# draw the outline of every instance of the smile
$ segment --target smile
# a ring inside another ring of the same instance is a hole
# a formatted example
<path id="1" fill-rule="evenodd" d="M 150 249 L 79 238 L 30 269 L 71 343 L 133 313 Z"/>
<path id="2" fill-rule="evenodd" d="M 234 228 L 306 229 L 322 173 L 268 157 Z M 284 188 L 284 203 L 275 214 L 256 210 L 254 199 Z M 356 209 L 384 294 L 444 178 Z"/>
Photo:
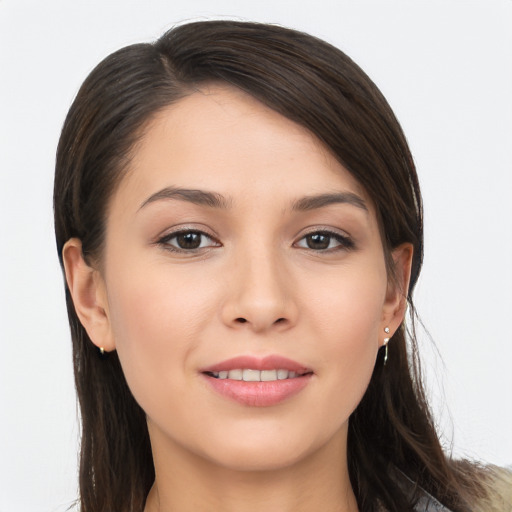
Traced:
<path id="1" fill-rule="evenodd" d="M 303 364 L 278 355 L 268 355 L 264 358 L 247 355 L 229 359 L 201 369 L 201 373 L 209 388 L 226 399 L 251 407 L 268 407 L 275 406 L 288 400 L 299 393 L 309 385 L 315 372 Z"/>
<path id="2" fill-rule="evenodd" d="M 249 382 L 267 382 L 297 378 L 306 374 L 298 374 L 297 372 L 284 369 L 263 370 L 249 369 L 233 369 L 228 371 L 208 372 L 208 374 L 217 379 L 226 379 Z"/>

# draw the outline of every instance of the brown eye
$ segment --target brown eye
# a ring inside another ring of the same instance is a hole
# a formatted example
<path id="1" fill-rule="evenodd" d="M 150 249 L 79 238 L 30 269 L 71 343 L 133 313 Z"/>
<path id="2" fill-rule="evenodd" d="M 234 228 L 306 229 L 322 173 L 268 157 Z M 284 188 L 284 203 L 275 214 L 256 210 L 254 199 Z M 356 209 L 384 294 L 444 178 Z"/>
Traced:
<path id="1" fill-rule="evenodd" d="M 325 251 L 348 250 L 355 248 L 355 244 L 348 236 L 344 236 L 338 233 L 326 231 L 318 231 L 306 235 L 297 242 L 296 245 L 301 248 L 308 249 L 315 251 Z"/>
<path id="2" fill-rule="evenodd" d="M 322 250 L 328 249 L 331 241 L 331 237 L 330 235 L 318 233 L 319 234 L 314 234 L 306 236 L 305 238 L 307 246 L 311 249 Z"/>
<path id="3" fill-rule="evenodd" d="M 196 232 L 188 232 L 180 234 L 175 237 L 177 246 L 182 249 L 196 249 L 201 246 L 202 238 L 203 234 Z"/>
<path id="4" fill-rule="evenodd" d="M 200 249 L 219 246 L 220 244 L 203 232 L 194 230 L 188 230 L 186 231 L 177 232 L 166 235 L 158 241 L 159 244 L 172 251 L 182 252 L 193 251 Z"/>

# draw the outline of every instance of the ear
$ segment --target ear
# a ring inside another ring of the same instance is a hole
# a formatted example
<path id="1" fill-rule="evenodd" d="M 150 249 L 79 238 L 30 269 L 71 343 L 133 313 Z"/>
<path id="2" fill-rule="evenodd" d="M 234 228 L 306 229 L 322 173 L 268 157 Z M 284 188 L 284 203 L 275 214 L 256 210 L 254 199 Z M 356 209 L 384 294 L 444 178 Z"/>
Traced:
<path id="1" fill-rule="evenodd" d="M 388 326 L 390 334 L 382 337 L 391 337 L 399 327 L 403 320 L 406 312 L 407 304 L 407 297 L 411 271 L 413 252 L 413 246 L 409 243 L 403 243 L 392 251 L 392 258 L 394 267 L 393 271 L 393 275 L 389 276 L 383 312 L 382 325 L 382 332 Z"/>
<path id="2" fill-rule="evenodd" d="M 84 259 L 82 252 L 82 242 L 77 238 L 72 238 L 65 243 L 63 250 L 63 258 L 66 280 L 74 305 L 78 317 L 92 342 L 98 347 L 108 351 L 114 350 L 115 346 L 110 327 L 106 290 L 104 280 L 99 271 L 88 265 Z"/>

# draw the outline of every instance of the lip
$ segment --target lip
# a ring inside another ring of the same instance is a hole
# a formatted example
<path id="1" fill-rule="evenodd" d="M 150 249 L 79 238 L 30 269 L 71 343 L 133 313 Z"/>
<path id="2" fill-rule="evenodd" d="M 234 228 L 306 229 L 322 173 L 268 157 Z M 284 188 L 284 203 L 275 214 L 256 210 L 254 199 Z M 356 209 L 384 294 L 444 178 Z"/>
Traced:
<path id="1" fill-rule="evenodd" d="M 279 355 L 270 355 L 262 358 L 251 356 L 239 356 L 218 363 L 200 370 L 202 373 L 209 372 L 227 371 L 240 368 L 247 368 L 257 370 L 285 369 L 300 374 L 311 372 L 307 367 L 297 362 Z"/>
<path id="2" fill-rule="evenodd" d="M 309 368 L 297 362 L 278 355 L 271 355 L 261 358 L 250 356 L 240 356 L 220 362 L 205 368 L 201 369 L 202 376 L 209 386 L 217 393 L 228 399 L 249 407 L 268 407 L 280 404 L 303 390 L 311 380 L 313 373 Z M 284 369 L 298 373 L 297 377 L 288 379 L 263 382 L 250 382 L 228 379 L 219 379 L 212 376 L 212 372 L 228 371 L 241 368 L 259 370 Z"/>

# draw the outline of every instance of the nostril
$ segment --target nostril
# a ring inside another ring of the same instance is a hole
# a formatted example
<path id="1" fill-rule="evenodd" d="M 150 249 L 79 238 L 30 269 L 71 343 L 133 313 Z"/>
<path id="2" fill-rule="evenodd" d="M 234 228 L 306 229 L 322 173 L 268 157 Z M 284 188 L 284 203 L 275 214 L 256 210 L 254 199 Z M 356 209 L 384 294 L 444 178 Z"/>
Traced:
<path id="1" fill-rule="evenodd" d="M 242 317 L 239 317 L 234 320 L 236 323 L 243 324 L 247 323 L 248 321 L 247 319 Z M 280 317 L 273 322 L 273 324 L 276 324 L 286 322 L 286 318 L 282 317 Z"/>

